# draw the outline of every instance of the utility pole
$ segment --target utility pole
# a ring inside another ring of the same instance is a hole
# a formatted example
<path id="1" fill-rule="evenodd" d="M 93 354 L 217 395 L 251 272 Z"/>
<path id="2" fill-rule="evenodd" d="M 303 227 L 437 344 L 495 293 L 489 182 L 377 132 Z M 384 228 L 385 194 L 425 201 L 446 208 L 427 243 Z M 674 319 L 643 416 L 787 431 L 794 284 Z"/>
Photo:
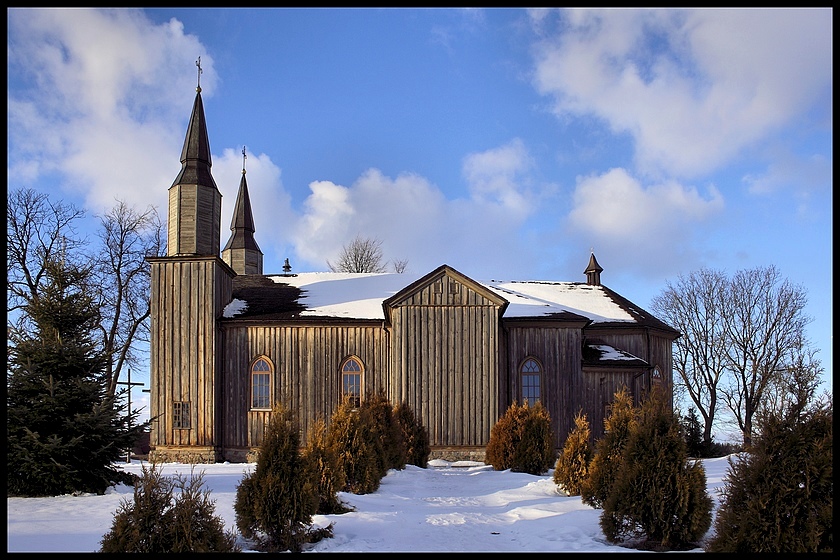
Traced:
<path id="1" fill-rule="evenodd" d="M 116 385 L 124 385 L 128 386 L 128 396 L 127 396 L 129 420 L 129 428 L 131 427 L 130 423 L 131 405 L 131 390 L 132 386 L 141 386 L 144 384 L 139 382 L 131 383 L 131 370 L 130 367 L 127 371 L 127 382 L 117 382 Z M 132 448 L 129 448 L 127 451 L 126 463 L 130 463 L 131 459 L 131 454 Z"/>

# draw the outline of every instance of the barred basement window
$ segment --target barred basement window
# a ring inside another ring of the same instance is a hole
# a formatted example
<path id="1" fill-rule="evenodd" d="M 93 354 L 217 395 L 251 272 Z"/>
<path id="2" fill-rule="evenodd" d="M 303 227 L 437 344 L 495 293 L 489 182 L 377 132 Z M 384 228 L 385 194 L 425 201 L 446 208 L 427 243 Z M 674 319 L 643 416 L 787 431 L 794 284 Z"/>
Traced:
<path id="1" fill-rule="evenodd" d="M 178 429 L 190 429 L 191 425 L 190 420 L 190 402 L 173 402 L 173 428 Z"/>

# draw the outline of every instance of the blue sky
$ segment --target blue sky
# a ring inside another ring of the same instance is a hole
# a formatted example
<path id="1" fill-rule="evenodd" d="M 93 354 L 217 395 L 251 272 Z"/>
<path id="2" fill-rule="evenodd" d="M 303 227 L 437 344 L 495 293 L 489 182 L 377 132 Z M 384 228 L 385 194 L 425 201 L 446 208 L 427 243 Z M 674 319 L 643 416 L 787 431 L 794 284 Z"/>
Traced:
<path id="1" fill-rule="evenodd" d="M 266 273 L 279 272 L 286 257 L 296 272 L 324 270 L 355 234 L 381 239 L 387 260 L 408 260 L 408 271 L 423 273 L 445 263 L 476 279 L 583 281 L 591 249 L 604 269 L 602 282 L 643 307 L 680 275 L 705 267 L 728 272 L 771 265 L 808 292 L 809 336 L 825 369 L 826 389 L 832 386 L 832 9 L 569 10 L 473 9 L 8 9 L 8 185 L 40 189 L 99 215 L 120 199 L 140 207 L 155 205 L 165 216 L 167 191 L 180 169 L 179 157 L 198 77 L 196 61 L 201 56 L 201 86 L 213 159 L 212 173 L 223 196 L 222 245 L 226 243 L 246 147 L 245 169 Z"/>

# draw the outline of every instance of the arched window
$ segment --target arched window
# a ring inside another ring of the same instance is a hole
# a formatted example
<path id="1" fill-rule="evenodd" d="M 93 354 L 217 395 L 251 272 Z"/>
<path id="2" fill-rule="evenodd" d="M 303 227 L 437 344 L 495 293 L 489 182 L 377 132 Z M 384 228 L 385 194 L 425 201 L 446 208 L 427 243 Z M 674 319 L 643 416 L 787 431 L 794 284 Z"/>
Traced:
<path id="1" fill-rule="evenodd" d="M 527 402 L 532 405 L 539 401 L 541 397 L 541 378 L 542 368 L 537 360 L 529 357 L 522 364 L 520 368 L 521 392 L 522 403 Z"/>
<path id="2" fill-rule="evenodd" d="M 270 361 L 264 357 L 260 357 L 251 365 L 251 409 L 271 409 L 271 381 L 272 367 Z"/>
<path id="3" fill-rule="evenodd" d="M 652 373 L 652 378 L 654 382 L 661 383 L 663 382 L 663 379 L 661 371 L 659 366 L 657 365 L 656 365 Z"/>
<path id="4" fill-rule="evenodd" d="M 359 407 L 361 400 L 362 378 L 363 368 L 358 358 L 354 357 L 349 357 L 343 363 L 341 368 L 342 384 L 342 397 L 346 396 L 350 396 L 350 401 L 353 407 Z"/>

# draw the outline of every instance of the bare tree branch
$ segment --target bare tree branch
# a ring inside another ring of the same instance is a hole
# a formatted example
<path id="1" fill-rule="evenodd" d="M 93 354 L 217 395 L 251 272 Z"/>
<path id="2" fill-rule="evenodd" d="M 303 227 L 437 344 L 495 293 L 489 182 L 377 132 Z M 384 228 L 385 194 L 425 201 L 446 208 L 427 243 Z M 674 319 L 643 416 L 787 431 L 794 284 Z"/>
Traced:
<path id="1" fill-rule="evenodd" d="M 100 219 L 101 228 L 98 234 L 102 244 L 96 267 L 98 283 L 98 294 L 102 316 L 100 327 L 103 342 L 108 358 L 109 393 L 114 395 L 124 366 L 136 366 L 138 361 L 137 344 L 148 340 L 150 308 L 150 272 L 145 256 L 162 256 L 165 246 L 163 225 L 155 208 L 151 207 L 141 212 L 118 200 L 116 205 Z"/>
<path id="2" fill-rule="evenodd" d="M 48 263 L 60 256 L 66 260 L 74 261 L 80 258 L 79 250 L 86 245 L 85 240 L 77 237 L 76 222 L 84 217 L 85 213 L 71 204 L 51 201 L 46 194 L 27 188 L 21 188 L 9 192 L 7 210 L 7 307 L 9 327 L 15 324 L 16 328 L 27 328 L 28 320 L 25 314 L 21 315 L 13 313 L 28 303 L 36 301 L 42 289 Z"/>
<path id="3" fill-rule="evenodd" d="M 723 273 L 707 269 L 701 269 L 685 277 L 680 276 L 676 285 L 669 284 L 663 293 L 653 299 L 652 306 L 655 312 L 683 334 L 674 344 L 674 369 L 678 374 L 682 384 L 704 420 L 703 443 L 708 446 L 712 440 L 712 431 L 717 414 L 719 385 L 726 370 L 724 358 L 726 341 L 724 324 L 726 312 L 724 298 L 727 287 L 727 279 Z"/>

